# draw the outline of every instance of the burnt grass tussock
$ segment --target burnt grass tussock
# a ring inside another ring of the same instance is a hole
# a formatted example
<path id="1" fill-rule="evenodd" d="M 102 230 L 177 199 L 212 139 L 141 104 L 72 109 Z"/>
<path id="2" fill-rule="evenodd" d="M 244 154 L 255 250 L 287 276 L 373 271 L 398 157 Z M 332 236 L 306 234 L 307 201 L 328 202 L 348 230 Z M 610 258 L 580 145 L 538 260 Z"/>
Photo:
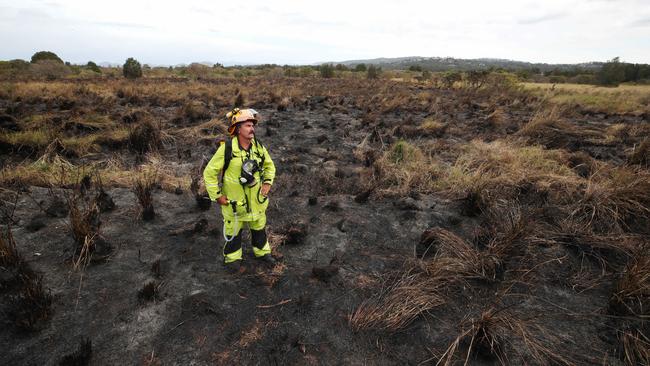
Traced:
<path id="1" fill-rule="evenodd" d="M 575 365 L 600 364 L 641 365 L 650 364 L 650 173 L 648 169 L 648 121 L 631 114 L 600 117 L 543 100 L 496 73 L 481 82 L 421 82 L 379 80 L 246 77 L 215 82 L 166 79 L 25 82 L 0 90 L 0 185 L 2 235 L 0 239 L 0 342 L 5 345 L 0 364 L 145 364 L 284 364 Z M 249 234 L 243 233 L 244 261 L 238 274 L 229 274 L 220 264 L 222 229 L 216 206 L 207 199 L 200 172 L 225 135 L 224 115 L 234 104 L 257 109 L 264 118 L 255 132 L 273 156 L 277 171 L 268 212 L 268 236 L 277 264 L 266 266 L 253 259 Z"/>

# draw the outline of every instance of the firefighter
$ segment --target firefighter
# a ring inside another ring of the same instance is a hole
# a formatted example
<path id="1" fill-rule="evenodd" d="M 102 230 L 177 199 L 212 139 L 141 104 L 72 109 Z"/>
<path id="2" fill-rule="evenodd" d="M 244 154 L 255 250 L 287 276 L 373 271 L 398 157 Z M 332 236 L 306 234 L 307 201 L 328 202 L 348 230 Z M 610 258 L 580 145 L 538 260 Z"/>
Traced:
<path id="1" fill-rule="evenodd" d="M 234 273 L 239 271 L 242 259 L 242 244 L 241 235 L 243 226 L 248 226 L 251 233 L 253 254 L 257 259 L 271 265 L 275 263 L 266 234 L 266 212 L 269 202 L 268 197 L 275 175 L 275 167 L 267 149 L 255 136 L 255 127 L 259 120 L 258 113 L 252 109 L 235 109 L 225 115 L 229 121 L 228 131 L 231 137 L 221 144 L 203 172 L 205 186 L 211 200 L 219 203 L 224 222 L 224 233 L 225 244 L 223 250 L 224 263 L 228 271 Z"/>

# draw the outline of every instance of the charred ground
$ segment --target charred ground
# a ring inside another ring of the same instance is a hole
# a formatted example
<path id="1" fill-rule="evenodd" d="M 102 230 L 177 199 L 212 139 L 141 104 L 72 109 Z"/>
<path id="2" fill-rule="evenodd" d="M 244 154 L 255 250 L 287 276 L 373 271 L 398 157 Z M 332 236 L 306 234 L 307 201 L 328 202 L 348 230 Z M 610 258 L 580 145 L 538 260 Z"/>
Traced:
<path id="1" fill-rule="evenodd" d="M 450 86 L 380 80 L 269 78 L 227 79 L 211 82 L 165 80 L 4 83 L 0 94 L 3 218 L 1 276 L 2 343 L 8 346 L 0 358 L 5 364 L 184 364 L 193 360 L 198 364 L 451 364 L 468 362 L 476 364 L 645 364 L 649 359 L 650 258 L 648 248 L 650 187 L 647 109 L 617 114 L 552 103 L 495 74 L 478 87 L 462 83 Z M 270 239 L 279 263 L 272 269 L 257 264 L 246 245 L 244 270 L 229 276 L 220 265 L 221 225 L 215 206 L 207 205 L 200 175 L 225 127 L 221 118 L 234 102 L 257 109 L 264 118 L 256 133 L 270 151 L 278 170 L 268 214 Z"/>

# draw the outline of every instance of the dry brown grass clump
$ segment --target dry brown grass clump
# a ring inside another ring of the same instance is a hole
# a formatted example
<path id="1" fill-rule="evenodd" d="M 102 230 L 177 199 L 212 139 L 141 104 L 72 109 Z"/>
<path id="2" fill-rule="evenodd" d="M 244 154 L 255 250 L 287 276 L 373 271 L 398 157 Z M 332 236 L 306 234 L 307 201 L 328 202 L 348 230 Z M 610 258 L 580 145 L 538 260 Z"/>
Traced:
<path id="1" fill-rule="evenodd" d="M 348 319 L 354 330 L 368 329 L 382 329 L 393 331 L 404 328 L 421 314 L 448 302 L 448 293 L 470 279 L 495 280 L 499 259 L 491 253 L 479 251 L 466 241 L 449 231 L 439 228 L 424 231 L 419 245 L 424 253 L 431 252 L 432 258 L 409 263 L 407 270 L 397 278 L 387 279 L 386 284 L 380 293 L 363 302 Z"/>
<path id="2" fill-rule="evenodd" d="M 421 149 L 414 145 L 402 140 L 400 140 L 388 148 L 379 159 L 375 161 L 372 168 L 373 172 L 373 176 L 370 184 L 379 187 L 374 191 L 380 196 L 404 196 L 412 191 L 423 192 L 432 192 L 435 186 L 434 182 L 439 173 L 439 168 L 437 162 L 424 154 Z"/>
<path id="3" fill-rule="evenodd" d="M 428 119 L 423 121 L 419 128 L 423 133 L 423 135 L 427 136 L 438 137 L 442 137 L 448 129 L 449 125 L 450 124 L 437 121 L 433 119 Z"/>
<path id="4" fill-rule="evenodd" d="M 0 235 L 0 266 L 5 268 L 14 267 L 20 267 L 25 263 L 23 259 L 17 250 L 15 241 L 10 226 L 5 230 L 1 230 Z"/>
<path id="5" fill-rule="evenodd" d="M 429 310 L 447 303 L 447 298 L 445 294 L 446 288 L 449 284 L 447 270 L 453 270 L 457 267 L 458 261 L 441 260 L 435 261 L 435 266 L 430 266 L 437 271 L 427 273 L 416 267 L 405 273 L 392 284 L 384 288 L 381 293 L 363 302 L 349 317 L 349 322 L 352 328 L 356 331 L 364 329 L 382 329 L 392 331 L 403 329 L 421 314 Z"/>
<path id="6" fill-rule="evenodd" d="M 435 258 L 446 258 L 459 261 L 455 269 L 457 275 L 461 275 L 465 278 L 474 278 L 490 280 L 494 280 L 496 276 L 496 272 L 500 259 L 488 252 L 483 252 L 474 247 L 473 245 L 450 231 L 440 228 L 433 228 L 424 231 L 418 245 L 421 252 L 424 248 L 423 254 L 415 253 L 422 257 L 426 256 L 428 252 Z M 435 261 L 430 263 L 425 261 L 423 264 L 428 271 L 434 270 L 430 267 L 439 264 Z"/>
<path id="7" fill-rule="evenodd" d="M 574 365 L 575 361 L 565 355 L 560 354 L 559 347 L 563 342 L 552 335 L 545 328 L 531 320 L 525 320 L 507 309 L 498 309 L 493 306 L 482 312 L 479 317 L 467 317 L 461 322 L 459 335 L 452 341 L 444 352 L 438 359 L 437 365 L 454 365 L 458 360 L 467 365 L 470 359 L 480 358 L 486 360 L 496 361 L 503 366 L 522 362 L 528 359 L 535 364 L 544 365 L 550 364 L 569 365 Z M 507 355 L 513 353 L 520 356 L 520 360 L 510 360 Z M 465 355 L 459 354 L 462 348 L 466 348 Z"/>
<path id="8" fill-rule="evenodd" d="M 5 230 L 0 230 L 0 270 L 9 274 L 9 276 L 4 275 L 0 285 L 0 290 L 8 292 L 7 296 L 8 300 L 6 312 L 16 328 L 22 331 L 34 331 L 39 329 L 52 313 L 51 305 L 53 299 L 49 291 L 44 288 L 42 282 L 42 276 L 36 274 L 18 252 L 10 227 Z"/>
<path id="9" fill-rule="evenodd" d="M 575 191 L 580 183 L 580 178 L 565 163 L 565 153 L 554 150 L 546 150 L 538 146 L 520 146 L 517 142 L 497 141 L 487 143 L 475 140 L 465 146 L 453 165 L 443 170 L 439 178 L 433 183 L 436 189 L 454 198 L 463 199 L 465 215 L 476 217 L 499 200 L 525 200 L 535 204 L 542 204 L 547 198 L 560 197 L 564 199 Z"/>
<path id="10" fill-rule="evenodd" d="M 152 220 L 155 216 L 155 213 L 153 203 L 153 197 L 152 193 L 154 188 L 156 187 L 158 176 L 158 171 L 154 169 L 143 169 L 133 182 L 132 190 L 135 194 L 141 209 L 140 214 L 141 218 L 146 221 Z"/>
<path id="11" fill-rule="evenodd" d="M 67 200 L 69 215 L 69 229 L 74 240 L 74 247 L 72 261 L 75 269 L 82 269 L 89 264 L 92 259 L 93 254 L 97 249 L 97 244 L 101 239 L 99 231 L 101 225 L 99 208 L 94 200 L 87 202 L 83 200 L 81 196 L 76 193 L 68 194 Z M 100 246 L 102 246 L 102 252 L 106 249 L 103 240 Z M 101 253 L 103 255 L 108 253 Z"/>
<path id="12" fill-rule="evenodd" d="M 53 299 L 49 291 L 44 288 L 42 282 L 42 276 L 36 276 L 32 277 L 21 277 L 22 285 L 17 295 L 9 297 L 9 304 L 8 315 L 18 329 L 25 331 L 32 331 L 40 329 L 43 323 L 50 318 L 52 311 L 51 307 Z"/>
<path id="13" fill-rule="evenodd" d="M 534 115 L 532 119 L 517 132 L 518 135 L 529 137 L 533 142 L 544 145 L 548 148 L 562 148 L 574 150 L 581 145 L 584 140 L 592 139 L 596 140 L 604 138 L 602 132 L 573 124 L 563 119 L 559 108 L 554 107 L 549 110 L 541 110 Z"/>
<path id="14" fill-rule="evenodd" d="M 609 311 L 614 314 L 623 315 L 630 315 L 642 317 L 650 317 L 650 245 L 646 245 L 640 247 L 635 256 L 633 256 L 623 271 L 621 277 L 617 282 L 613 293 L 610 298 L 609 305 Z"/>
<path id="15" fill-rule="evenodd" d="M 650 166 L 650 138 L 645 138 L 639 145 L 634 147 L 634 148 L 630 154 L 628 159 L 631 164 L 637 164 L 643 166 L 647 168 Z"/>
<path id="16" fill-rule="evenodd" d="M 162 147 L 163 141 L 163 135 L 160 126 L 154 122 L 147 119 L 137 124 L 135 127 L 130 130 L 128 139 L 130 149 L 138 153 L 143 154 L 149 151 L 154 151 Z"/>
<path id="17" fill-rule="evenodd" d="M 195 123 L 200 121 L 209 120 L 211 117 L 210 111 L 206 103 L 199 101 L 189 101 L 177 110 L 175 122 Z"/>
<path id="18" fill-rule="evenodd" d="M 601 170 L 590 177 L 585 188 L 580 191 L 579 199 L 573 206 L 571 217 L 587 226 L 593 227 L 601 232 L 618 232 L 632 230 L 639 228 L 643 230 L 644 222 L 643 217 L 647 218 L 650 213 L 650 173 L 644 170 L 625 167 L 617 167 L 606 170 Z"/>
<path id="19" fill-rule="evenodd" d="M 646 334 L 640 329 L 626 329 L 628 330 L 619 331 L 618 336 L 619 341 L 622 345 L 622 358 L 626 365 L 630 366 L 643 365 L 650 365 L 650 335 Z"/>

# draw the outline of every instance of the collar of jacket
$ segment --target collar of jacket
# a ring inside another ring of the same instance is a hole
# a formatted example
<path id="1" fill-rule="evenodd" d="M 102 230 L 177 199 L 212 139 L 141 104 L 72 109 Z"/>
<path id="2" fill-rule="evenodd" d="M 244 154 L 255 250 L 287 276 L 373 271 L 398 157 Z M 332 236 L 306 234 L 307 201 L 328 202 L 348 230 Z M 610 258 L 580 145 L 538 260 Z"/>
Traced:
<path id="1" fill-rule="evenodd" d="M 238 155 L 238 153 L 242 151 L 247 151 L 242 149 L 240 145 L 237 137 L 234 137 L 231 141 L 233 153 Z M 258 145 L 255 138 L 254 137 L 252 141 L 251 139 L 251 145 L 249 149 L 250 152 L 254 151 L 253 150 L 257 151 L 257 145 Z"/>

